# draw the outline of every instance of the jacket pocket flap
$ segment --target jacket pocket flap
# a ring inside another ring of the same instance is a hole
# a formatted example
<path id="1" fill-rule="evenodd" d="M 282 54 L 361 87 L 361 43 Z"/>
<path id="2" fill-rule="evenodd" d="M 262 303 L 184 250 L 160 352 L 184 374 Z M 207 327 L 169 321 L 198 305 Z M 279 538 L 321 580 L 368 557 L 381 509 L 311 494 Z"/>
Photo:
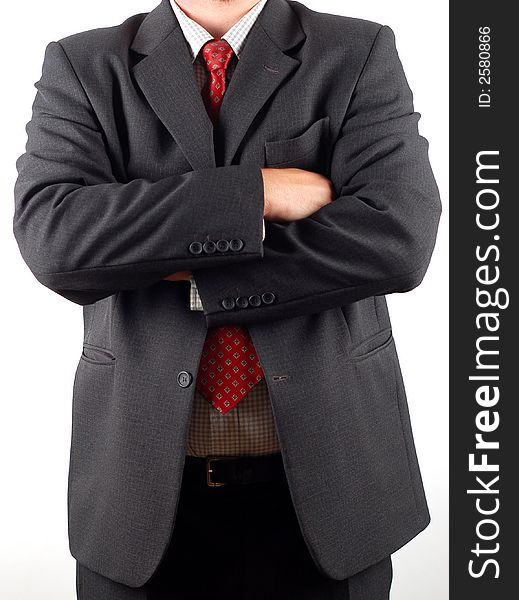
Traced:
<path id="1" fill-rule="evenodd" d="M 316 148 L 321 140 L 324 132 L 328 130 L 329 122 L 329 117 L 327 116 L 315 122 L 300 135 L 294 138 L 272 141 L 266 141 L 265 146 L 266 164 L 273 165 L 291 162 L 304 156 Z"/>
<path id="2" fill-rule="evenodd" d="M 392 329 L 382 329 L 374 335 L 363 341 L 352 350 L 350 356 L 351 360 L 361 360 L 370 356 L 381 350 L 390 344 L 393 340 Z"/>
<path id="3" fill-rule="evenodd" d="M 111 350 L 101 347 L 93 345 L 89 343 L 84 343 L 81 358 L 89 362 L 97 364 L 112 364 L 115 360 L 115 356 Z"/>

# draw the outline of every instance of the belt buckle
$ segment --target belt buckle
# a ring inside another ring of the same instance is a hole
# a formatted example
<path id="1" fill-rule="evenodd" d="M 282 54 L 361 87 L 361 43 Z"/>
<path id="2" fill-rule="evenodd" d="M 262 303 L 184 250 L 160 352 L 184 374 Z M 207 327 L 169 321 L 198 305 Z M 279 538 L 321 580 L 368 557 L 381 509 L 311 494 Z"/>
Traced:
<path id="1" fill-rule="evenodd" d="M 223 486 L 228 484 L 225 482 L 216 482 L 212 480 L 211 473 L 213 472 L 211 466 L 212 461 L 221 460 L 225 457 L 206 457 L 206 467 L 207 485 L 211 487 L 218 487 Z"/>

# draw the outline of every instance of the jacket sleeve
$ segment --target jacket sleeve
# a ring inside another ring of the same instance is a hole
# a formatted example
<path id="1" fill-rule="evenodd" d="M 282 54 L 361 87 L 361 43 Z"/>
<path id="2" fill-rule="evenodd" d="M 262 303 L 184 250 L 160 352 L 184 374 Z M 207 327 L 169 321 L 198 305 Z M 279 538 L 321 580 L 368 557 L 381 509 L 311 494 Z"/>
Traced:
<path id="1" fill-rule="evenodd" d="M 317 312 L 372 296 L 411 290 L 421 282 L 427 269 L 435 243 L 441 208 L 438 190 L 428 158 L 428 142 L 418 131 L 419 113 L 414 112 L 413 98 L 396 49 L 394 34 L 389 26 L 381 26 L 356 85 L 344 118 L 342 129 L 333 149 L 330 175 L 335 191 L 334 200 L 306 218 L 288 223 L 267 222 L 263 257 L 245 264 L 200 269 L 194 272 L 208 325 L 231 323 L 250 323 Z"/>
<path id="2" fill-rule="evenodd" d="M 18 174 L 14 189 L 15 204 L 13 231 L 23 258 L 37 279 L 44 285 L 66 298 L 81 305 L 91 303 L 121 290 L 147 286 L 176 271 L 191 270 L 197 267 L 236 263 L 262 257 L 263 185 L 260 167 L 232 166 L 194 171 L 153 181 L 142 179 L 119 182 L 114 177 L 99 122 L 60 42 L 47 44 L 40 80 L 34 84 L 37 91 L 32 107 L 32 117 L 26 127 L 28 135 L 25 152 L 16 162 Z M 221 251 L 216 251 L 212 245 L 202 247 L 205 241 L 217 242 L 221 238 L 233 244 L 220 244 Z"/>

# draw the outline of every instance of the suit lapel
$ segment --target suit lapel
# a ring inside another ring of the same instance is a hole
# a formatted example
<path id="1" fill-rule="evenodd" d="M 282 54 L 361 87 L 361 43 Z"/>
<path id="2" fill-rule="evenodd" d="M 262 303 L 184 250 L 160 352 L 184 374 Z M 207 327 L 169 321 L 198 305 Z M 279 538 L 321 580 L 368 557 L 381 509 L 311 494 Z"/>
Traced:
<path id="1" fill-rule="evenodd" d="M 271 96 L 282 83 L 299 65 L 299 61 L 283 53 L 279 48 L 275 46 L 261 26 L 255 26 L 251 31 L 224 98 L 220 111 L 218 127 L 218 136 L 224 149 L 224 164 L 231 164 L 237 150 L 255 117 Z"/>
<path id="2" fill-rule="evenodd" d="M 211 168 L 216 166 L 214 145 L 213 126 L 207 114 L 196 80 L 188 47 L 169 0 L 163 1 L 144 18 L 131 45 L 131 50 L 143 56 L 132 68 L 133 77 L 151 106 L 182 150 L 193 169 Z M 254 119 L 271 96 L 298 66 L 300 62 L 285 52 L 305 40 L 305 35 L 296 16 L 286 0 L 268 0 L 250 32 L 220 109 L 218 132 L 218 143 L 224 146 L 224 164 L 230 164 Z"/>
<path id="3" fill-rule="evenodd" d="M 148 14 L 142 23 L 132 44 L 132 50 L 145 55 L 132 69 L 135 80 L 147 99 L 151 107 L 171 134 L 194 169 L 210 168 L 215 166 L 215 160 L 212 124 L 208 116 L 196 83 L 191 57 L 181 29 L 168 0 L 162 0 L 161 4 Z"/>
<path id="4" fill-rule="evenodd" d="M 254 119 L 271 96 L 301 63 L 297 60 L 284 52 L 304 40 L 305 36 L 291 8 L 285 0 L 268 0 L 258 19 L 249 34 L 220 109 L 218 129 L 218 143 L 224 150 L 224 165 L 230 165 L 240 145 Z"/>

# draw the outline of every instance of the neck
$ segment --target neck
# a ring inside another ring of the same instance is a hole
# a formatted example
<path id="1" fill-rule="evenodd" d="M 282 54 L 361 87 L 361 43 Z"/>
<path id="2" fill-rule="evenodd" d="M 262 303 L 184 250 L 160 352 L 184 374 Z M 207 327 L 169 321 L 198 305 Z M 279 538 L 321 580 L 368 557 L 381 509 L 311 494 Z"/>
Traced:
<path id="1" fill-rule="evenodd" d="M 214 37 L 218 38 L 225 34 L 240 18 L 248 12 L 260 0 L 174 0 L 179 7 L 192 19 L 200 25 Z"/>

